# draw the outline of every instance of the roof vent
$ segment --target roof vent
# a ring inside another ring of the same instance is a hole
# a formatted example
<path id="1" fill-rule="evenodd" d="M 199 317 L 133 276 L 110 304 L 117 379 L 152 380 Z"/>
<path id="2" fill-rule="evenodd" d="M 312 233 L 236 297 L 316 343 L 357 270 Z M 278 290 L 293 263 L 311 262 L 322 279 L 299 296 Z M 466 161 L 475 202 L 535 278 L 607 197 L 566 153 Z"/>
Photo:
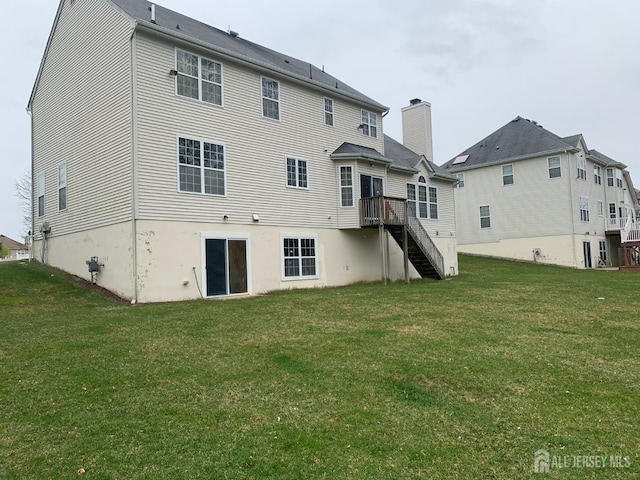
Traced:
<path id="1" fill-rule="evenodd" d="M 413 98 L 415 99 L 410 100 L 410 105 L 413 106 L 418 104 L 422 102 L 422 100 L 418 98 Z"/>
<path id="2" fill-rule="evenodd" d="M 156 5 L 154 4 L 150 4 L 152 5 L 148 8 L 151 12 L 151 22 L 155 24 L 156 22 Z"/>
<path id="3" fill-rule="evenodd" d="M 234 31 L 229 28 L 227 33 L 231 36 L 231 37 L 236 38 L 239 36 L 239 33 L 235 31 Z"/>

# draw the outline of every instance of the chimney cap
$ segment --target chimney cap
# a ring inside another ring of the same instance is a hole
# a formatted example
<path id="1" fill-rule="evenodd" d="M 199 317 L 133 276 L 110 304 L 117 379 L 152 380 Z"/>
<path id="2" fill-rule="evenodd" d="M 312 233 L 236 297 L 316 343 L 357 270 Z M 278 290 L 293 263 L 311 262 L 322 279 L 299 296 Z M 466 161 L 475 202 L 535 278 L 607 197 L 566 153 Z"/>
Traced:
<path id="1" fill-rule="evenodd" d="M 422 101 L 422 100 L 418 98 L 413 98 L 415 99 L 410 100 L 410 105 L 412 106 L 416 105 L 423 102 Z"/>

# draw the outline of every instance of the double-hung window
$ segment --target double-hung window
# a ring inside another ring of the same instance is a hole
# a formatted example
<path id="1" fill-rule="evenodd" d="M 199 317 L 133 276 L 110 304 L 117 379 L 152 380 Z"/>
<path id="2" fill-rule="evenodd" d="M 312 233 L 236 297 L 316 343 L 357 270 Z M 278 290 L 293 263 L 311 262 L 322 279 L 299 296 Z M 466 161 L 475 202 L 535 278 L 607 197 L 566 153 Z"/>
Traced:
<path id="1" fill-rule="evenodd" d="M 502 180 L 503 186 L 510 185 L 514 184 L 514 169 L 513 165 L 503 165 L 502 168 Z"/>
<path id="2" fill-rule="evenodd" d="M 324 97 L 324 121 L 325 125 L 332 126 L 334 125 L 334 103 L 332 99 Z"/>
<path id="3" fill-rule="evenodd" d="M 178 95 L 187 97 L 220 106 L 222 105 L 222 64 L 182 50 L 176 50 L 176 67 L 177 71 L 176 80 L 176 90 Z"/>
<path id="4" fill-rule="evenodd" d="M 225 154 L 223 145 L 198 140 L 179 137 L 178 146 L 179 191 L 200 193 L 225 196 Z"/>
<path id="5" fill-rule="evenodd" d="M 598 216 L 603 217 L 604 215 L 604 206 L 603 201 L 599 200 L 597 202 L 597 210 Z"/>
<path id="6" fill-rule="evenodd" d="M 455 188 L 463 188 L 465 184 L 465 182 L 464 173 L 456 173 L 455 176 L 458 180 L 459 181 L 455 184 Z"/>
<path id="7" fill-rule="evenodd" d="M 372 137 L 377 139 L 377 117 L 376 113 L 365 110 L 362 110 L 362 116 L 361 114 L 362 122 L 361 126 L 364 135 Z"/>
<path id="8" fill-rule="evenodd" d="M 488 205 L 483 205 L 479 207 L 480 223 L 480 227 L 483 228 L 490 228 L 491 226 L 491 219 L 490 206 Z"/>
<path id="9" fill-rule="evenodd" d="M 597 165 L 594 165 L 594 180 L 595 184 L 601 185 L 602 183 L 601 167 Z"/>
<path id="10" fill-rule="evenodd" d="M 577 157 L 577 178 L 582 180 L 586 180 L 587 176 L 586 165 L 586 161 L 582 156 L 578 156 L 580 157 Z"/>
<path id="11" fill-rule="evenodd" d="M 45 215 L 45 172 L 40 172 L 37 177 L 37 200 L 38 216 L 41 217 Z"/>
<path id="12" fill-rule="evenodd" d="M 613 187 L 614 185 L 614 175 L 613 168 L 607 168 L 606 171 L 607 182 L 607 186 Z"/>
<path id="13" fill-rule="evenodd" d="M 589 206 L 588 197 L 580 196 L 579 197 L 579 202 L 580 220 L 583 222 L 589 222 Z"/>
<path id="14" fill-rule="evenodd" d="M 354 200 L 353 175 L 353 171 L 352 166 L 340 166 L 340 191 L 341 207 L 350 207 L 354 206 Z"/>
<path id="15" fill-rule="evenodd" d="M 318 274 L 318 267 L 316 241 L 316 237 L 283 237 L 282 241 L 283 251 L 283 278 L 285 279 L 317 278 Z"/>
<path id="16" fill-rule="evenodd" d="M 59 211 L 67 209 L 67 173 L 66 162 L 60 163 L 57 168 L 58 186 L 58 209 Z"/>
<path id="17" fill-rule="evenodd" d="M 420 218 L 429 218 L 429 210 L 428 193 L 425 176 L 420 176 L 418 182 L 418 214 Z"/>
<path id="18" fill-rule="evenodd" d="M 280 118 L 280 105 L 279 82 L 265 77 L 261 77 L 262 103 L 262 113 L 263 117 L 279 120 Z"/>
<path id="19" fill-rule="evenodd" d="M 558 178 L 562 176 L 561 161 L 559 156 L 548 157 L 548 170 L 549 178 Z"/>
<path id="20" fill-rule="evenodd" d="M 619 188 L 623 188 L 622 173 L 622 171 L 618 169 L 616 169 L 616 186 Z"/>
<path id="21" fill-rule="evenodd" d="M 291 157 L 286 157 L 286 166 L 287 186 L 306 189 L 308 186 L 308 182 L 307 161 Z"/>
<path id="22" fill-rule="evenodd" d="M 417 208 L 416 189 L 416 185 L 411 183 L 412 184 L 408 183 L 407 186 L 407 197 L 408 207 L 410 208 L 414 215 L 418 214 L 417 213 Z"/>
<path id="23" fill-rule="evenodd" d="M 428 186 L 428 191 L 429 215 L 431 219 L 438 219 L 438 206 L 437 191 L 436 187 Z"/>

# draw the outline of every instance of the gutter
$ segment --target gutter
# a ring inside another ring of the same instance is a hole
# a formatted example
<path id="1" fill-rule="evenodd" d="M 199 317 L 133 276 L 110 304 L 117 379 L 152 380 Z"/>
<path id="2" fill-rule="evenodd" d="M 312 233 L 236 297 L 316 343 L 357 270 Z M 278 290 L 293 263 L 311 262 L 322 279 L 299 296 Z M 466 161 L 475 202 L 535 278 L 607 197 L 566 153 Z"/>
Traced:
<path id="1" fill-rule="evenodd" d="M 451 172 L 456 173 L 484 167 L 498 165 L 525 160 L 529 159 L 557 154 L 569 153 L 570 152 L 575 153 L 580 150 L 573 148 L 572 149 L 550 150 L 551 151 L 536 152 L 532 154 L 525 155 L 514 157 L 510 157 L 491 162 L 488 162 L 470 166 L 466 168 L 464 166 L 451 168 L 441 167 Z"/>

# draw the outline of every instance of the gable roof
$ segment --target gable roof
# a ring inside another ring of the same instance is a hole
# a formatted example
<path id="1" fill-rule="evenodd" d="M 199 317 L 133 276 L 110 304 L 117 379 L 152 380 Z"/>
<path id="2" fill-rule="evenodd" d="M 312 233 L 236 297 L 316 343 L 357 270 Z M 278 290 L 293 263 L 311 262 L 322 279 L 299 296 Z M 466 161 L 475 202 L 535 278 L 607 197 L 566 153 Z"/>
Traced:
<path id="1" fill-rule="evenodd" d="M 381 154 L 376 149 L 346 142 L 340 145 L 335 151 L 331 153 L 331 158 L 335 160 L 344 159 L 359 159 L 377 162 L 387 165 L 392 169 L 402 171 L 409 173 L 418 173 L 418 167 L 421 162 L 424 162 L 427 169 L 436 177 L 454 182 L 458 179 L 450 174 L 445 170 L 429 161 L 423 156 L 416 153 L 411 150 L 387 135 L 384 135 L 384 141 L 385 155 Z"/>
<path id="2" fill-rule="evenodd" d="M 461 170 L 470 168 L 540 155 L 556 153 L 567 151 L 576 151 L 581 135 L 577 135 L 564 139 L 546 129 L 534 122 L 519 116 L 513 120 L 461 153 L 453 159 L 442 165 L 445 170 Z M 455 159 L 468 154 L 467 160 L 454 164 Z"/>
<path id="3" fill-rule="evenodd" d="M 27 246 L 10 238 L 3 235 L 0 235 L 0 243 L 1 243 L 6 246 L 9 250 L 27 250 L 28 248 Z"/>
<path id="4" fill-rule="evenodd" d="M 309 63 L 278 52 L 244 39 L 234 32 L 226 32 L 156 4 L 155 4 L 155 23 L 151 22 L 151 2 L 144 0 L 109 0 L 138 24 L 150 29 L 201 45 L 223 55 L 249 63 L 260 68 L 291 77 L 327 90 L 331 90 L 334 94 L 348 96 L 380 111 L 388 111 L 386 107 L 339 80 L 331 75 Z"/>
<path id="5" fill-rule="evenodd" d="M 285 76 L 319 89 L 324 90 L 326 94 L 345 97 L 378 112 L 387 112 L 389 108 L 379 103 L 324 71 L 309 63 L 280 53 L 244 39 L 233 32 L 226 32 L 146 0 L 103 0 L 114 7 L 129 19 L 136 28 L 144 29 L 210 50 L 222 57 L 231 59 L 277 75 Z M 61 0 L 56 15 L 29 101 L 27 109 L 30 110 L 38 86 L 49 49 L 65 0 Z M 151 5 L 155 5 L 155 22 L 151 21 Z"/>

